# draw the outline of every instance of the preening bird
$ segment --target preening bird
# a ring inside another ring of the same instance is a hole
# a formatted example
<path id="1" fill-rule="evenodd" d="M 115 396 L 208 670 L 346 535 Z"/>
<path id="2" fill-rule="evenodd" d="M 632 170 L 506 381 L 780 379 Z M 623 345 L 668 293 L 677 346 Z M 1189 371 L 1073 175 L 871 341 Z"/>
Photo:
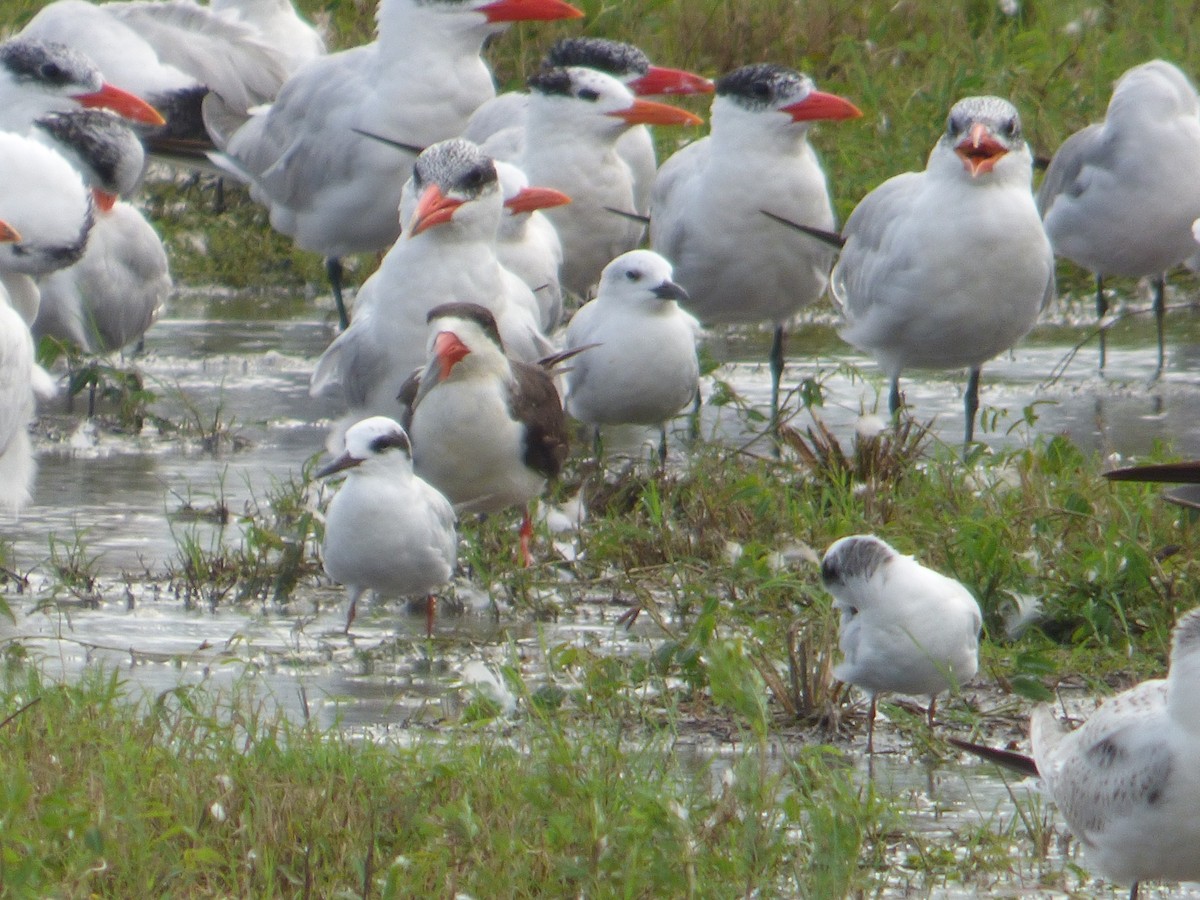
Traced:
<path id="1" fill-rule="evenodd" d="M 1175 624 L 1168 678 L 1147 680 L 1104 701 L 1080 727 L 1069 731 L 1056 719 L 1053 706 L 1043 703 L 1030 714 L 1030 729 L 1033 757 L 950 738 L 955 746 L 1027 776 L 1039 777 L 1085 851 L 1086 860 L 1108 879 L 1131 884 L 1129 900 L 1137 899 L 1140 881 L 1200 881 L 1200 822 L 1195 813 L 1200 797 L 1200 678 L 1200 610 L 1192 609 Z"/>
<path id="2" fill-rule="evenodd" d="M 159 314 L 172 287 L 168 260 L 160 236 L 136 207 L 122 198 L 131 194 L 141 179 L 144 163 L 143 146 L 126 122 L 102 110 L 79 110 L 45 116 L 35 124 L 82 173 L 93 197 L 93 222 L 82 258 L 73 264 L 42 276 L 37 283 L 42 298 L 32 332 L 38 338 L 47 335 L 76 345 L 88 352 L 115 351 L 141 338 Z"/>
<path id="3" fill-rule="evenodd" d="M 79 172 L 65 157 L 42 140 L 9 131 L 0 131 L 0 218 L 20 234 L 20 239 L 0 242 L 0 281 L 7 290 L 9 301 L 28 324 L 36 319 L 40 298 L 34 279 L 75 263 L 82 257 L 93 222 L 92 200 Z"/>
<path id="4" fill-rule="evenodd" d="M 425 596 L 427 600 L 427 633 L 431 635 L 435 610 L 435 592 L 450 580 L 457 558 L 456 516 L 448 500 L 441 493 L 413 472 L 410 442 L 404 429 L 392 419 L 379 416 L 360 420 L 346 431 L 344 452 L 316 473 L 319 478 L 346 471 L 348 477 L 330 502 L 326 515 L 322 559 L 328 576 L 347 587 L 349 606 L 345 629 L 348 633 L 355 618 L 358 600 L 365 590 L 401 596 Z"/>
<path id="5" fill-rule="evenodd" d="M 1117 81 L 1103 122 L 1092 124 L 1070 136 L 1056 152 L 1039 189 L 1038 205 L 1055 253 L 1093 272 L 1096 277 L 1096 308 L 1101 320 L 1108 309 L 1103 284 L 1106 275 L 1153 278 L 1159 372 L 1164 364 L 1164 297 L 1166 272 L 1196 253 L 1191 224 L 1200 216 L 1200 181 L 1194 175 L 1200 168 L 1200 98 L 1188 77 L 1174 64 L 1158 59 L 1130 68 Z M 1101 327 L 1100 368 L 1105 365 L 1105 330 Z"/>
<path id="6" fill-rule="evenodd" d="M 772 379 L 772 415 L 776 414 L 784 361 L 784 334 L 789 319 L 824 294 L 834 256 L 833 248 L 809 236 L 784 227 L 762 215 L 764 209 L 798 222 L 828 231 L 836 227 L 826 176 L 807 138 L 813 121 L 850 119 L 862 114 L 849 100 L 817 90 L 809 77 L 779 65 L 757 64 L 739 68 L 718 80 L 712 106 L 710 135 L 678 151 L 660 167 L 651 198 L 650 245 L 674 264 L 676 280 L 689 292 L 685 307 L 705 324 L 770 322 L 775 328 L 770 360 Z"/>
<path id="7" fill-rule="evenodd" d="M 831 291 L 845 321 L 839 333 L 850 344 L 873 355 L 890 380 L 889 409 L 895 415 L 901 404 L 899 376 L 906 368 L 969 369 L 965 401 L 965 440 L 973 440 L 982 364 L 1011 347 L 1030 330 L 1055 291 L 1053 253 L 1032 196 L 1032 160 L 1015 106 L 1000 97 L 971 97 L 958 101 L 949 112 L 946 130 L 932 150 L 924 171 L 895 176 L 867 195 L 854 210 L 843 229 L 844 244 L 831 276 Z"/>
<path id="8" fill-rule="evenodd" d="M 659 460 L 666 463 L 666 422 L 691 402 L 699 388 L 699 368 L 696 347 L 700 324 L 678 305 L 687 300 L 687 292 L 673 280 L 671 263 L 653 251 L 635 249 L 613 260 L 603 271 L 597 296 L 577 311 L 566 328 L 565 350 L 594 345 L 574 359 L 567 374 L 566 409 L 574 418 L 595 427 L 598 445 L 600 426 L 620 424 L 654 425 L 660 428 Z"/>
<path id="9" fill-rule="evenodd" d="M 844 659 L 833 671 L 837 678 L 871 693 L 868 727 L 868 753 L 873 752 L 873 734 L 878 694 L 886 692 L 929 696 L 928 721 L 932 727 L 937 695 L 966 683 L 976 674 L 982 617 L 977 601 L 961 583 L 924 566 L 873 535 L 855 535 L 836 540 L 825 553 L 821 568 L 822 580 L 840 614 L 839 643 Z"/>

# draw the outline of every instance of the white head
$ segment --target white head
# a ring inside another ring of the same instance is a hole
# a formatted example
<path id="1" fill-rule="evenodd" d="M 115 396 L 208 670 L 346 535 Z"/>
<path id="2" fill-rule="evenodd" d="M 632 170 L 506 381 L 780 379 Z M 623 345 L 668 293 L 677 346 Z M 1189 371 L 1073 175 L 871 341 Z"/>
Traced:
<path id="1" fill-rule="evenodd" d="M 930 156 L 928 169 L 960 177 L 971 183 L 986 185 L 998 182 L 1030 184 L 1032 179 L 1032 157 L 1024 138 L 1019 114 L 1015 106 L 1003 98 L 991 96 L 961 98 L 950 110 L 945 131 Z"/>
<path id="2" fill-rule="evenodd" d="M 501 224 L 502 230 L 509 221 L 514 220 L 523 223 L 537 210 L 568 204 L 571 200 L 566 194 L 551 188 L 531 187 L 524 171 L 517 166 L 503 160 L 494 160 L 501 188 L 505 213 L 502 217 Z"/>
<path id="3" fill-rule="evenodd" d="M 326 477 L 340 471 L 349 470 L 352 478 L 358 471 L 370 473 L 386 469 L 408 474 L 412 473 L 411 447 L 407 433 L 397 422 L 385 416 L 374 416 L 357 422 L 346 431 L 345 438 L 345 450 L 341 455 L 316 473 L 317 477 Z"/>
<path id="4" fill-rule="evenodd" d="M 660 310 L 666 307 L 675 307 L 677 301 L 686 302 L 689 298 L 683 287 L 671 280 L 673 272 L 670 262 L 654 251 L 638 249 L 622 254 L 610 262 L 602 272 L 596 302 L 607 304 L 622 304 L 644 308 L 648 311 Z"/>
<path id="5" fill-rule="evenodd" d="M 0 128 L 22 130 L 45 113 L 91 107 L 106 108 L 130 120 L 153 126 L 161 126 L 165 122 L 155 110 L 139 98 L 105 83 L 99 70 L 87 57 L 64 44 L 17 37 L 0 44 Z"/>

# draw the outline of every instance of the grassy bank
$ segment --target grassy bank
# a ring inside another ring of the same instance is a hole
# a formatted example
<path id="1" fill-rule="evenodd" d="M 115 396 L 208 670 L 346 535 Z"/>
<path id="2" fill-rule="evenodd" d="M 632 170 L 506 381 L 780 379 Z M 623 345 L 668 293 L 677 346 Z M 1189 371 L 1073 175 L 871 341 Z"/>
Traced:
<path id="1" fill-rule="evenodd" d="M 566 616 L 597 604 L 638 611 L 659 625 L 647 655 L 616 655 L 570 640 L 544 646 L 546 671 L 535 674 L 516 660 L 496 667 L 500 692 L 461 686 L 456 699 L 374 741 L 283 714 L 248 680 L 230 691 L 188 685 L 147 697 L 115 673 L 95 670 L 75 684 L 45 679 L 37 655 L 10 641 L 0 691 L 0 753 L 8 772 L 0 799 L 0 891 L 12 896 L 382 896 L 832 896 L 955 885 L 967 889 L 1080 889 L 1087 877 L 1055 855 L 1044 808 L 1029 800 L 977 808 L 973 826 L 955 829 L 952 848 L 905 814 L 910 797 L 883 798 L 856 772 L 863 711 L 837 695 L 828 671 L 835 653 L 835 627 L 813 558 L 836 536 L 870 530 L 964 581 L 981 600 L 987 622 L 980 679 L 942 707 L 940 732 L 1001 741 L 1021 737 L 1024 708 L 1066 682 L 1100 692 L 1161 671 L 1175 613 L 1197 604 L 1194 524 L 1145 487 L 1103 483 L 1098 464 L 1061 439 L 1031 439 L 1026 449 L 981 456 L 965 468 L 955 447 L 873 440 L 847 447 L 795 433 L 806 466 L 701 448 L 687 473 L 649 476 L 632 472 L 594 487 L 575 562 L 558 559 L 541 540 L 538 566 L 514 572 L 508 523 L 464 523 L 464 558 L 476 583 L 515 621 Z M 927 736 L 919 711 L 887 702 L 892 733 L 915 757 L 936 765 L 949 749 Z M 1015 636 L 1009 616 L 1032 597 L 1043 604 L 1035 627 Z M 305 527 L 299 590 L 314 579 L 317 533 Z M 242 575 L 283 569 L 283 551 L 262 550 Z M 257 540 L 265 548 L 286 546 L 267 535 L 283 521 L 264 511 Z M 434 661 L 454 648 L 437 635 L 425 650 Z M 297 498 L 314 487 L 297 481 Z M 581 461 L 571 477 L 589 476 Z"/>

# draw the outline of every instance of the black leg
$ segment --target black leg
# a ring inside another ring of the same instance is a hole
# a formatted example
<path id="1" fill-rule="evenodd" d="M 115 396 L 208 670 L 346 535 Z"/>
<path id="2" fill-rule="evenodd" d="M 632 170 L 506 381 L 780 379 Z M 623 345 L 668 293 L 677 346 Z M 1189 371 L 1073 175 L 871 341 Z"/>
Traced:
<path id="1" fill-rule="evenodd" d="M 1107 311 L 1107 304 L 1103 289 L 1103 275 L 1096 274 L 1096 306 L 1098 323 L 1102 323 Z M 1106 330 L 1102 324 L 1099 336 L 1099 368 L 1102 373 L 1106 363 Z"/>
<path id="2" fill-rule="evenodd" d="M 784 352 L 785 332 L 782 324 L 775 328 L 769 359 L 772 381 L 771 404 L 770 412 L 773 430 L 778 430 L 779 394 L 784 365 Z"/>
<path id="3" fill-rule="evenodd" d="M 693 402 L 692 412 L 690 416 L 689 427 L 689 433 L 692 440 L 698 440 L 700 436 L 702 397 L 698 386 Z"/>
<path id="4" fill-rule="evenodd" d="M 666 423 L 660 424 L 660 437 L 659 454 L 660 468 L 665 470 L 667 455 L 667 432 Z"/>
<path id="5" fill-rule="evenodd" d="M 326 261 L 326 271 L 332 290 L 339 317 L 340 326 L 343 331 L 349 326 L 349 319 L 344 302 L 342 288 L 343 284 L 344 268 L 338 257 L 328 257 Z"/>
<path id="6" fill-rule="evenodd" d="M 1161 374 L 1164 367 L 1165 357 L 1165 337 L 1164 333 L 1165 305 L 1165 275 L 1158 275 L 1153 282 L 1154 296 L 1153 309 L 1155 317 L 1158 346 L 1157 361 L 1156 378 Z"/>
<path id="7" fill-rule="evenodd" d="M 595 425 L 593 433 L 593 450 L 596 461 L 598 465 L 602 460 L 603 454 L 603 446 L 600 425 Z"/>
<path id="8" fill-rule="evenodd" d="M 970 444 L 973 439 L 975 418 L 979 404 L 979 387 L 981 371 L 980 367 L 974 367 L 969 370 L 969 375 L 964 404 L 965 408 L 965 444 Z"/>
<path id="9" fill-rule="evenodd" d="M 898 375 L 891 380 L 889 395 L 889 413 L 893 420 L 893 424 L 896 423 L 898 414 L 901 406 L 901 398 L 899 384 L 899 377 Z"/>
<path id="10" fill-rule="evenodd" d="M 877 713 L 877 694 L 872 691 L 868 716 L 868 739 L 867 750 L 868 756 L 873 756 L 874 751 L 873 746 L 873 739 L 876 715 Z"/>

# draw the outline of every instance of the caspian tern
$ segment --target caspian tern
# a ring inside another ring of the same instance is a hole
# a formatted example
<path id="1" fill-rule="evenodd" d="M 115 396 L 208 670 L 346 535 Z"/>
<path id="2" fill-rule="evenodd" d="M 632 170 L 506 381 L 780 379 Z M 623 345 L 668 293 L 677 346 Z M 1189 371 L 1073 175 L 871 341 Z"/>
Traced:
<path id="1" fill-rule="evenodd" d="M 30 128 L 35 120 L 49 113 L 84 108 L 106 108 L 134 122 L 156 127 L 165 124 L 162 116 L 141 98 L 107 83 L 98 68 L 83 54 L 65 45 L 18 36 L 0 44 L 0 129 L 22 132 Z"/>
<path id="2" fill-rule="evenodd" d="M 537 325 L 538 303 L 530 287 L 498 263 L 495 250 L 496 235 L 502 212 L 502 198 L 494 162 L 469 141 L 454 139 L 437 143 L 421 152 L 403 196 L 404 231 L 359 292 L 354 319 L 349 328 L 337 336 L 318 361 L 309 387 L 313 396 L 342 396 L 356 419 L 365 414 L 401 415 L 395 399 L 407 376 L 426 363 L 427 313 L 448 297 L 485 306 L 494 314 L 506 346 L 514 357 L 532 363 L 554 350 Z"/>
<path id="3" fill-rule="evenodd" d="M 526 507 L 521 529 L 521 557 L 528 563 L 532 526 L 527 506 L 560 471 L 568 452 L 568 434 L 560 397 L 549 374 L 541 367 L 507 357 L 494 317 L 486 308 L 470 303 L 448 303 L 429 311 L 429 361 L 417 379 L 408 384 L 402 398 L 412 406 L 405 421 L 413 441 L 415 471 L 444 493 L 459 512 L 494 512 L 518 505 Z"/>
<path id="4" fill-rule="evenodd" d="M 515 21 L 579 17 L 582 13 L 561 0 L 461 0 L 457 2 L 424 2 L 420 0 L 381 0 L 377 13 L 378 35 L 376 42 L 312 60 L 289 78 L 271 106 L 230 133 L 220 122 L 208 122 L 215 143 L 225 151 L 213 160 L 251 185 L 252 196 L 269 207 L 272 225 L 304 249 L 324 254 L 344 325 L 347 321 L 341 296 L 339 258 L 349 253 L 382 251 L 395 242 L 401 229 L 395 213 L 415 156 L 356 133 L 357 128 L 421 148 L 461 133 L 472 110 L 494 95 L 493 77 L 479 54 L 485 40 Z"/>
<path id="5" fill-rule="evenodd" d="M 544 333 L 549 334 L 558 326 L 563 314 L 563 296 L 559 278 L 562 261 L 562 246 L 554 226 L 540 210 L 569 203 L 571 199 L 561 192 L 548 188 L 531 187 L 525 174 L 514 165 L 497 160 L 495 164 L 504 200 L 504 209 L 496 237 L 496 255 L 501 265 L 516 275 L 533 290 L 540 312 L 539 323 Z"/>
<path id="6" fill-rule="evenodd" d="M 1127 70 L 1116 83 L 1104 120 L 1071 135 L 1054 155 L 1036 198 L 1055 253 L 1095 273 L 1097 314 L 1102 320 L 1107 310 L 1102 279 L 1111 275 L 1153 278 L 1159 372 L 1165 359 L 1163 330 L 1165 273 L 1196 253 L 1191 224 L 1200 214 L 1200 181 L 1194 175 L 1200 168 L 1200 97 L 1182 70 L 1163 60 L 1154 60 Z M 1101 325 L 1100 368 L 1105 364 L 1105 330 Z"/>
<path id="7" fill-rule="evenodd" d="M 151 146 L 174 150 L 179 142 L 211 149 L 201 116 L 201 103 L 209 90 L 218 94 L 223 103 L 245 115 L 247 110 L 274 98 L 287 76 L 284 54 L 262 40 L 257 29 L 189 0 L 91 3 L 86 0 L 57 0 L 43 7 L 20 32 L 20 37 L 62 43 L 85 55 L 99 68 L 107 82 L 147 100 L 167 118 L 166 126 L 146 137 Z"/>
<path id="8" fill-rule="evenodd" d="M 638 99 L 616 79 L 592 68 L 570 67 L 545 69 L 529 78 L 530 94 L 521 156 L 513 161 L 525 172 L 532 184 L 559 189 L 571 198 L 571 204 L 546 211 L 562 242 L 564 256 L 561 283 L 568 290 L 584 298 L 609 261 L 639 244 L 643 225 L 611 212 L 634 210 L 632 169 L 616 152 L 616 142 L 623 133 L 636 124 L 695 125 L 703 121 L 691 113 L 669 105 Z"/>
<path id="9" fill-rule="evenodd" d="M 699 368 L 696 345 L 700 324 L 678 305 L 687 301 L 687 292 L 673 280 L 671 263 L 653 251 L 635 250 L 617 257 L 603 271 L 597 296 L 575 312 L 566 330 L 565 350 L 596 344 L 573 360 L 567 375 L 566 408 L 573 417 L 596 428 L 597 444 L 601 425 L 628 424 L 655 425 L 660 428 L 660 461 L 666 463 L 666 422 L 692 401 L 699 387 Z"/>
<path id="10" fill-rule="evenodd" d="M 157 317 L 172 286 L 167 256 L 159 235 L 136 207 L 120 198 L 130 195 L 139 184 L 144 164 L 144 150 L 136 134 L 120 119 L 104 111 L 83 110 L 52 114 L 41 119 L 35 124 L 81 172 L 92 192 L 94 219 L 81 260 L 39 278 L 41 302 L 33 328 L 36 338 L 49 335 L 95 353 L 117 350 L 141 338 Z"/>
<path id="11" fill-rule="evenodd" d="M 924 172 L 896 175 L 867 195 L 852 213 L 843 230 L 845 242 L 831 276 L 831 290 L 845 320 L 840 335 L 852 345 L 873 355 L 890 380 L 889 407 L 894 415 L 900 407 L 899 377 L 903 368 L 969 368 L 965 398 L 966 442 L 973 440 L 981 365 L 1013 345 L 1033 327 L 1055 290 L 1053 253 L 1035 206 L 1031 188 L 1032 162 L 1015 106 L 999 97 L 972 97 L 958 101 L 950 111 L 945 132 L 933 149 Z"/>
<path id="12" fill-rule="evenodd" d="M 36 468 L 29 433 L 35 410 L 35 373 L 42 372 L 35 362 L 33 341 L 26 321 L 10 304 L 4 285 L 0 282 L 0 507 L 16 514 L 29 501 Z M 19 232 L 0 220 L 0 245 L 20 240 Z"/>
<path id="13" fill-rule="evenodd" d="M 578 66 L 600 70 L 619 80 L 637 96 L 680 95 L 713 92 L 714 86 L 710 79 L 686 71 L 652 65 L 646 54 L 634 45 L 604 38 L 579 36 L 559 39 L 551 47 L 541 61 L 542 68 Z M 650 191 L 657 168 L 657 159 L 652 135 L 645 125 L 637 125 L 627 130 L 617 141 L 617 152 L 631 168 L 634 182 L 634 204 L 632 211 L 645 215 L 649 212 Z M 529 94 L 509 91 L 480 106 L 472 115 L 462 136 L 482 144 L 494 134 L 511 128 L 523 132 Z M 514 139 L 520 145 L 522 136 Z"/>
<path id="14" fill-rule="evenodd" d="M 434 592 L 449 582 L 457 559 L 456 515 L 448 500 L 436 489 L 414 473 L 409 439 L 401 425 L 386 417 L 370 417 L 356 423 L 346 431 L 344 452 L 316 473 L 319 478 L 346 471 L 347 478 L 330 503 L 326 515 L 322 557 L 327 575 L 347 588 L 349 606 L 345 629 L 348 633 L 356 615 L 357 601 L 366 589 L 403 596 L 427 597 L 427 635 L 432 633 L 435 600 Z"/>
<path id="15" fill-rule="evenodd" d="M 834 256 L 833 248 L 763 217 L 763 209 L 827 231 L 836 227 L 825 174 L 807 139 L 813 121 L 847 119 L 862 115 L 854 105 L 841 97 L 817 90 L 809 77 L 779 65 L 759 64 L 739 68 L 718 80 L 712 107 L 710 135 L 673 154 L 660 168 L 651 199 L 650 245 L 674 263 L 676 278 L 690 294 L 685 307 L 705 324 L 770 322 L 776 326 L 770 359 L 772 378 L 771 418 L 775 418 L 784 362 L 783 343 L 787 320 L 823 295 Z"/>
<path id="16" fill-rule="evenodd" d="M 873 734 L 878 693 L 885 692 L 930 696 L 927 719 L 932 727 L 937 695 L 966 683 L 976 674 L 982 617 L 977 601 L 962 584 L 924 566 L 873 535 L 855 535 L 836 540 L 825 553 L 821 568 L 822 582 L 834 598 L 834 608 L 840 612 L 839 643 L 844 659 L 834 670 L 835 677 L 871 693 L 868 727 L 868 753 L 873 753 Z"/>

